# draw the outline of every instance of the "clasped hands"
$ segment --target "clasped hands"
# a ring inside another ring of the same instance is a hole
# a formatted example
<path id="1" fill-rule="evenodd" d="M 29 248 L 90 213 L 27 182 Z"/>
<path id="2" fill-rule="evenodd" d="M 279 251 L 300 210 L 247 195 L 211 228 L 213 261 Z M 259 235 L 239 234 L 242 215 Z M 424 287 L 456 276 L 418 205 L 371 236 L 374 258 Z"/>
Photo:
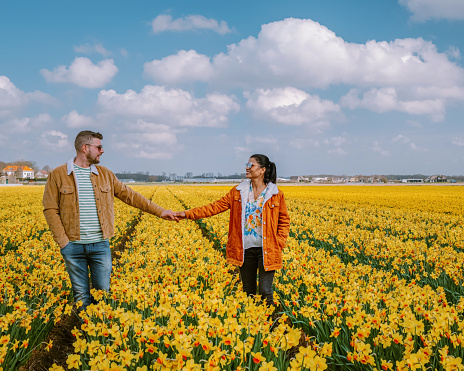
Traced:
<path id="1" fill-rule="evenodd" d="M 184 211 L 179 212 L 175 212 L 171 210 L 164 210 L 160 217 L 161 218 L 165 220 L 174 221 L 178 222 L 183 219 L 186 219 L 186 215 Z"/>

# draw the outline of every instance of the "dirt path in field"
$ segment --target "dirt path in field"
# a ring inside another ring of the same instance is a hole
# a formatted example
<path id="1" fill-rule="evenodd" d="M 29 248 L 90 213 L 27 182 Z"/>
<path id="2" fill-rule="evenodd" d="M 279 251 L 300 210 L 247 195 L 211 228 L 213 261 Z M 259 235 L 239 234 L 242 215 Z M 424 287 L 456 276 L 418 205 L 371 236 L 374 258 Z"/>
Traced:
<path id="1" fill-rule="evenodd" d="M 74 313 L 70 315 L 63 315 L 60 321 L 53 328 L 47 338 L 42 344 L 33 351 L 31 356 L 26 364 L 18 369 L 21 371 L 47 371 L 55 364 L 62 367 L 67 371 L 68 367 L 66 361 L 69 354 L 75 353 L 73 345 L 75 338 L 72 332 L 75 328 L 79 328 L 80 324 L 78 316 Z M 132 220 L 118 244 L 113 247 L 112 252 L 112 258 L 113 264 L 117 264 L 121 253 L 126 249 L 126 246 L 142 217 L 143 212 L 141 210 Z M 52 340 L 52 347 L 47 351 L 46 345 Z M 148 199 L 152 200 L 155 193 Z"/>

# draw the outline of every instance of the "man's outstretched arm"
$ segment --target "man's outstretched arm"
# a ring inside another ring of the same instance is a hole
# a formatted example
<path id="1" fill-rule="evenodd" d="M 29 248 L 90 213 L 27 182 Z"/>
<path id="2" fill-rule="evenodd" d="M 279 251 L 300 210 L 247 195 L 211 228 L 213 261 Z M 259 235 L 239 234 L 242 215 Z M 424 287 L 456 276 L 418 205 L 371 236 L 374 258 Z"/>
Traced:
<path id="1" fill-rule="evenodd" d="M 122 201 L 129 205 L 137 208 L 145 212 L 152 214 L 161 218 L 165 220 L 174 221 L 179 221 L 175 214 L 172 210 L 167 210 L 158 205 L 127 186 L 122 182 L 113 174 L 114 180 L 114 188 L 115 196 Z"/>

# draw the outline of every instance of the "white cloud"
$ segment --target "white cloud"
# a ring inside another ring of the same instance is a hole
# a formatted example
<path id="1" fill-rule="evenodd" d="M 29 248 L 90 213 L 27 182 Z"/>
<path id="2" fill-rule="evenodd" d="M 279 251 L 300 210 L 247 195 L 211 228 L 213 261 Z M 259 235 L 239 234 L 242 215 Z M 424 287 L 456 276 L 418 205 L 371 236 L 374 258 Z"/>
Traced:
<path id="1" fill-rule="evenodd" d="M 154 60 L 144 64 L 144 75 L 151 78 L 157 82 L 162 83 L 181 83 L 195 81 L 208 81 L 211 77 L 213 72 L 209 57 L 199 54 L 193 50 L 186 51 L 181 49 L 176 55 L 172 55 L 159 60 Z"/>
<path id="2" fill-rule="evenodd" d="M 31 126 L 34 128 L 42 127 L 42 126 L 53 122 L 54 121 L 52 117 L 47 113 L 43 113 L 31 118 Z"/>
<path id="3" fill-rule="evenodd" d="M 418 122 L 419 121 L 410 120 L 406 120 L 406 123 L 411 126 L 419 129 L 423 129 L 423 127 L 422 123 Z"/>
<path id="4" fill-rule="evenodd" d="M 286 88 L 262 89 L 258 89 L 252 93 L 246 91 L 244 95 L 247 100 L 247 106 L 253 113 L 255 117 L 287 125 L 295 125 L 310 124 L 315 128 L 323 128 L 328 126 L 328 119 L 335 113 L 339 112 L 339 106 L 331 101 L 327 100 L 322 100 L 319 96 L 311 95 L 303 91 L 292 87 L 284 87 Z"/>
<path id="5" fill-rule="evenodd" d="M 121 47 L 120 52 L 123 57 L 127 57 L 128 56 L 128 52 L 127 49 L 123 48 L 122 49 Z"/>
<path id="6" fill-rule="evenodd" d="M 397 142 L 402 143 L 410 143 L 411 141 L 411 139 L 401 134 L 400 134 L 396 136 L 391 140 L 395 143 Z"/>
<path id="7" fill-rule="evenodd" d="M 328 145 L 333 145 L 338 147 L 347 142 L 346 136 L 344 135 L 340 135 L 342 136 L 332 137 L 324 140 L 324 143 Z"/>
<path id="8" fill-rule="evenodd" d="M 311 115 L 305 115 L 305 110 L 314 110 L 322 115 L 340 108 L 335 104 L 309 95 L 304 104 L 299 103 L 300 95 L 294 97 L 294 101 L 288 104 L 272 106 L 272 100 L 267 94 L 296 96 L 286 87 L 303 88 L 326 88 L 332 85 L 343 85 L 355 88 L 341 100 L 345 107 L 369 109 L 379 113 L 398 111 L 413 115 L 426 115 L 434 121 L 443 121 L 448 101 L 464 101 L 464 69 L 450 60 L 460 58 L 459 50 L 454 47 L 443 53 L 438 53 L 436 45 L 421 38 L 398 39 L 391 41 L 369 41 L 364 44 L 349 43 L 327 28 L 309 19 L 287 19 L 263 25 L 257 38 L 251 36 L 227 47 L 228 51 L 210 58 L 193 50 L 185 51 L 145 64 L 145 74 L 158 81 L 171 84 L 198 81 L 208 81 L 214 86 L 247 88 L 253 91 L 258 87 L 262 89 L 249 96 L 252 102 L 266 101 L 269 107 L 259 106 L 252 108 L 255 115 L 286 124 L 300 124 L 311 120 Z M 321 119 L 322 125 L 327 124 L 325 117 Z"/>
<path id="9" fill-rule="evenodd" d="M 27 98 L 25 93 L 19 89 L 5 76 L 0 76 L 0 115 L 4 115 L 8 113 L 13 110 L 17 109 L 27 104 Z"/>
<path id="10" fill-rule="evenodd" d="M 235 146 L 237 147 L 234 147 L 235 156 L 238 158 L 243 158 L 244 155 L 248 155 L 248 157 L 251 153 L 251 152 L 250 148 L 239 146 Z"/>
<path id="11" fill-rule="evenodd" d="M 8 77 L 4 76 L 0 76 L 0 117 L 6 117 L 14 113 L 19 111 L 30 103 L 35 102 L 48 104 L 52 104 L 56 102 L 56 99 L 45 93 L 38 91 L 27 93 L 19 89 L 12 83 Z"/>
<path id="12" fill-rule="evenodd" d="M 47 82 L 62 83 L 71 83 L 81 87 L 93 89 L 102 87 L 111 81 L 118 71 L 118 68 L 114 65 L 114 61 L 110 59 L 103 60 L 95 64 L 89 59 L 84 57 L 77 57 L 69 67 L 64 66 L 60 66 L 51 71 L 44 69 L 39 71 L 43 75 Z"/>
<path id="13" fill-rule="evenodd" d="M 342 155 L 346 155 L 348 153 L 340 147 L 336 147 L 336 148 L 329 149 L 327 152 L 330 154 L 334 154 L 342 156 Z"/>
<path id="14" fill-rule="evenodd" d="M 399 134 L 392 139 L 392 142 L 397 143 L 404 144 L 408 146 L 411 150 L 418 152 L 428 152 L 428 149 L 423 147 L 418 146 L 417 144 L 412 141 L 412 139 L 401 134 Z"/>
<path id="15" fill-rule="evenodd" d="M 457 137 L 457 136 L 453 138 L 452 143 L 454 145 L 460 146 L 464 146 L 464 138 L 460 137 Z"/>
<path id="16" fill-rule="evenodd" d="M 74 110 L 62 117 L 62 122 L 64 122 L 68 127 L 73 128 L 78 128 L 91 127 L 93 126 L 95 121 L 92 117 L 81 115 L 75 110 Z"/>
<path id="17" fill-rule="evenodd" d="M 191 15 L 173 20 L 171 15 L 158 15 L 152 22 L 152 29 L 155 34 L 158 33 L 168 31 L 180 31 L 203 30 L 211 30 L 220 34 L 223 35 L 231 32 L 226 22 L 222 21 L 219 22 L 214 19 L 209 19 L 200 15 Z"/>
<path id="18" fill-rule="evenodd" d="M 296 138 L 289 142 L 291 147 L 295 148 L 296 149 L 303 149 L 309 147 L 320 147 L 320 142 L 316 140 L 309 138 Z"/>
<path id="19" fill-rule="evenodd" d="M 339 136 L 328 138 L 323 141 L 326 145 L 330 146 L 330 149 L 326 153 L 340 155 L 344 155 L 348 154 L 342 147 L 341 149 L 341 145 L 347 142 L 346 134 L 345 133 Z"/>
<path id="20" fill-rule="evenodd" d="M 68 135 L 64 133 L 59 131 L 52 130 L 44 132 L 41 136 L 40 139 L 46 150 L 57 152 L 67 150 L 71 147 L 71 145 L 68 139 Z"/>
<path id="21" fill-rule="evenodd" d="M 157 123 L 168 124 L 172 126 L 187 126 L 220 127 L 226 126 L 228 122 L 228 115 L 239 110 L 239 106 L 233 97 L 221 94 L 210 94 L 203 98 L 196 98 L 186 91 L 181 89 L 171 89 L 161 86 L 146 85 L 139 94 L 132 90 L 128 90 L 123 94 L 119 94 L 112 90 L 101 90 L 98 96 L 98 104 L 107 112 L 119 115 L 142 118 L 149 118 L 156 121 Z"/>
<path id="22" fill-rule="evenodd" d="M 455 47 L 456 46 L 451 46 L 446 52 L 447 55 L 451 58 L 459 60 L 461 59 L 461 54 L 459 48 Z"/>
<path id="23" fill-rule="evenodd" d="M 229 82 L 243 85 L 256 84 L 282 84 L 300 87 L 315 87 L 324 88 L 334 84 L 345 84 L 359 86 L 410 86 L 414 84 L 425 86 L 445 86 L 464 83 L 464 71 L 448 59 L 446 54 L 437 52 L 435 45 L 422 39 L 398 39 L 390 42 L 373 40 L 363 44 L 348 43 L 327 28 L 309 19 L 288 19 L 263 25 L 258 38 L 250 37 L 228 47 L 228 52 L 217 55 L 212 59 L 216 76 Z"/>
<path id="24" fill-rule="evenodd" d="M 171 159 L 175 153 L 183 149 L 182 145 L 178 144 L 177 137 L 177 131 L 166 125 L 157 124 L 140 119 L 134 121 L 129 121 L 125 122 L 122 128 L 118 132 L 118 138 L 125 138 L 115 144 L 114 148 L 123 151 L 125 156 L 135 158 L 140 158 L 156 160 L 157 159 Z"/>
<path id="25" fill-rule="evenodd" d="M 415 144 L 416 143 L 411 143 L 410 146 L 411 150 L 418 152 L 428 152 L 429 150 L 427 148 L 421 147 Z"/>
<path id="26" fill-rule="evenodd" d="M 383 156 L 391 156 L 391 154 L 388 150 L 384 150 L 381 146 L 380 142 L 376 141 L 375 140 L 372 146 L 372 149 L 373 151 L 378 153 L 382 155 Z"/>
<path id="27" fill-rule="evenodd" d="M 399 111 L 414 115 L 429 115 L 435 121 L 443 121 L 445 113 L 445 104 L 443 99 L 402 100 L 398 96 L 398 92 L 394 87 L 384 88 L 379 89 L 375 88 L 369 90 L 362 93 L 362 98 L 359 97 L 360 93 L 360 89 L 351 89 L 349 93 L 342 97 L 341 102 L 342 106 L 352 109 L 363 108 L 371 110 L 380 113 L 391 111 Z"/>
<path id="28" fill-rule="evenodd" d="M 415 115 L 421 114 L 430 116 L 435 122 L 443 119 L 447 101 L 464 100 L 464 69 L 451 61 L 459 55 L 459 51 L 455 48 L 443 53 L 438 53 L 436 45 L 421 38 L 398 39 L 391 41 L 369 41 L 363 44 L 347 42 L 326 27 L 309 19 L 298 19 L 291 18 L 263 25 L 257 37 L 250 36 L 236 44 L 228 45 L 228 52 L 218 54 L 210 59 L 193 51 L 179 53 L 153 63 L 153 77 L 171 83 L 191 81 L 193 79 L 200 81 L 208 80 L 212 85 L 245 88 L 250 90 L 291 86 L 301 89 L 316 88 L 326 88 L 332 85 L 343 85 L 353 87 L 366 94 L 363 102 L 358 98 L 354 107 L 363 107 L 380 112 L 396 110 Z M 186 57 L 188 56 L 197 61 L 201 72 L 196 71 L 189 75 L 192 65 Z M 168 62 L 176 62 L 172 67 Z M 163 71 L 167 77 L 163 78 Z"/>
<path id="29" fill-rule="evenodd" d="M 253 149 L 254 152 L 266 152 L 270 148 L 275 151 L 279 149 L 278 140 L 274 137 L 270 135 L 261 135 L 257 136 L 245 135 L 245 144 Z"/>
<path id="30" fill-rule="evenodd" d="M 443 18 L 452 20 L 453 19 L 464 19 L 464 2 L 460 0 L 399 0 L 399 3 L 405 6 L 413 14 L 412 19 L 416 21 L 425 21 L 431 19 L 441 19 Z"/>
<path id="31" fill-rule="evenodd" d="M 248 145 L 256 143 L 269 144 L 277 144 L 277 139 L 269 135 L 267 136 L 253 136 L 247 135 L 245 138 L 245 143 Z"/>
<path id="32" fill-rule="evenodd" d="M 89 43 L 81 45 L 75 46 L 73 46 L 74 51 L 77 53 L 89 54 L 96 53 L 100 54 L 105 57 L 109 57 L 112 53 L 106 49 L 105 49 L 101 43 L 97 44 L 87 44 Z"/>
<path id="33" fill-rule="evenodd" d="M 35 129 L 40 128 L 49 123 L 53 122 L 52 117 L 48 114 L 41 114 L 31 117 L 15 118 L 5 121 L 1 126 L 0 124 L 0 129 L 3 133 L 12 134 L 18 133 L 22 134 L 30 132 Z"/>
<path id="34" fill-rule="evenodd" d="M 4 124 L 2 129 L 6 131 L 8 133 L 24 133 L 30 131 L 30 125 L 29 127 L 30 119 L 31 118 L 25 117 L 23 118 L 15 118 L 8 121 Z"/>

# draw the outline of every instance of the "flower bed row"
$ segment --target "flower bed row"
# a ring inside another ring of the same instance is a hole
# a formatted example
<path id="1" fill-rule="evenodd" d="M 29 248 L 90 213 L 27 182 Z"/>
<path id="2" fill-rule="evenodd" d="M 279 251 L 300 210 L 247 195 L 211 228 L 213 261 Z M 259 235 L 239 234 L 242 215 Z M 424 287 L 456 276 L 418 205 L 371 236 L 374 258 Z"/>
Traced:
<path id="1" fill-rule="evenodd" d="M 62 315 L 72 313 L 72 296 L 70 282 L 58 247 L 52 238 L 42 212 L 42 198 L 44 187 L 38 187 L 8 187 L 0 188 L 1 199 L 0 218 L 0 240 L 3 244 L 0 259 L 0 370 L 15 370 L 27 361 L 35 348 L 39 346 L 51 347 L 52 343 L 45 344 L 44 341 L 55 324 L 61 320 Z M 119 202 L 116 208 L 117 219 L 116 240 L 125 232 L 124 226 L 134 218 L 128 206 Z M 153 194 L 154 189 L 142 189 L 144 193 Z"/>
<path id="2" fill-rule="evenodd" d="M 430 279 L 436 282 L 434 290 L 423 281 L 417 282 L 415 273 L 403 280 L 391 266 L 378 264 L 371 259 L 364 265 L 356 258 L 362 255 L 350 254 L 350 260 L 343 261 L 337 254 L 336 247 L 344 245 L 338 242 L 334 244 L 330 237 L 344 239 L 337 232 L 343 230 L 344 220 L 356 219 L 357 223 L 351 223 L 352 239 L 361 236 L 374 239 L 369 233 L 375 234 L 376 228 L 364 228 L 366 215 L 380 215 L 386 211 L 380 207 L 370 206 L 352 205 L 323 202 L 300 196 L 303 188 L 289 188 L 284 189 L 291 216 L 291 236 L 284 254 L 284 269 L 276 275 L 275 284 L 283 310 L 290 318 L 293 325 L 301 327 L 318 344 L 330 344 L 332 351 L 326 362 L 336 369 L 423 369 L 428 368 L 461 369 L 463 353 L 461 345 L 464 339 L 462 335 L 464 301 L 453 294 L 454 304 L 447 301 L 448 282 L 439 282 L 446 267 L 456 263 L 448 260 L 449 253 L 445 245 L 441 250 L 439 245 L 434 256 L 444 265 L 435 265 Z M 211 187 L 200 191 L 194 190 L 194 198 L 188 189 L 175 190 L 176 194 L 187 199 L 186 203 L 193 207 L 212 201 L 224 194 L 224 190 Z M 382 242 L 380 250 L 387 256 L 398 254 L 402 250 L 402 258 L 411 259 L 412 252 L 406 248 L 410 242 L 397 240 L 398 248 Z M 205 221 L 213 234 L 219 239 L 224 235 L 224 229 L 227 225 L 227 216 L 217 216 L 215 220 Z M 408 208 L 404 207 L 401 218 L 388 222 L 400 231 L 403 220 L 408 219 Z M 436 213 L 435 220 L 445 219 L 442 225 L 451 227 L 456 224 L 446 224 L 447 214 L 442 216 Z M 378 242 L 385 241 L 386 235 L 378 236 Z M 312 233 L 318 233 L 318 238 L 308 238 Z M 345 194 L 343 189 L 338 191 L 341 198 Z M 415 218 L 422 222 L 414 210 Z M 409 227 L 415 224 L 409 220 Z M 395 205 L 402 204 L 397 199 Z"/>
<path id="3" fill-rule="evenodd" d="M 301 331 L 290 326 L 284 318 L 270 331 L 272 326 L 271 309 L 247 297 L 240 288 L 237 275 L 226 264 L 221 253 L 215 250 L 212 243 L 203 237 L 195 223 L 188 221 L 177 224 L 161 220 L 145 214 L 136 228 L 136 232 L 126 250 L 121 254 L 112 278 L 111 294 L 95 293 L 102 300 L 96 305 L 91 305 L 83 316 L 85 323 L 82 327 L 82 332 L 76 332 L 76 353 L 68 357 L 69 368 L 100 370 L 169 370 L 173 369 L 194 370 L 235 370 L 239 369 L 258 370 L 286 370 L 291 361 L 286 351 L 299 344 Z M 166 188 L 161 188 L 155 195 L 155 201 L 167 208 L 179 209 L 181 205 Z M 299 358 L 309 351 L 307 358 L 325 368 L 325 349 L 314 344 L 315 349 L 303 350 Z"/>

